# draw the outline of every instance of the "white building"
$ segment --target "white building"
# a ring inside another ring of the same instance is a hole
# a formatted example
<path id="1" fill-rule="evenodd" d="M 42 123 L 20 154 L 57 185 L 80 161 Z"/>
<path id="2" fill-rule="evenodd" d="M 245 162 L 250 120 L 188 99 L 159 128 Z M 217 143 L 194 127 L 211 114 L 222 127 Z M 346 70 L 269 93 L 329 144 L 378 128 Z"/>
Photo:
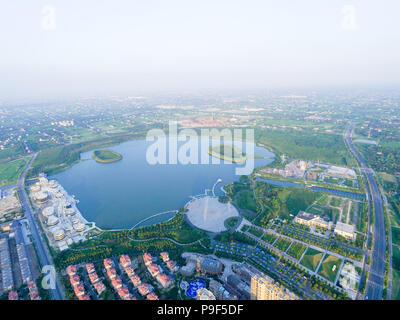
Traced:
<path id="1" fill-rule="evenodd" d="M 352 225 L 340 222 L 337 222 L 335 227 L 334 232 L 335 233 L 346 238 L 353 240 L 355 240 L 356 236 L 355 231 L 355 227 Z"/>

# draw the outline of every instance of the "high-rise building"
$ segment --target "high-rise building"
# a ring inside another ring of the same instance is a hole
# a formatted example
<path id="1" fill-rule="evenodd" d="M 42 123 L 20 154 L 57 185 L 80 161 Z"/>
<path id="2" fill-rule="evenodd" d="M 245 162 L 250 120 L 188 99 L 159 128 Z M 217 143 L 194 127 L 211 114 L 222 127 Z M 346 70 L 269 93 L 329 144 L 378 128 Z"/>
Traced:
<path id="1" fill-rule="evenodd" d="M 295 300 L 300 299 L 296 295 L 287 289 L 277 283 L 271 278 L 264 274 L 254 274 L 251 279 L 251 300 Z"/>

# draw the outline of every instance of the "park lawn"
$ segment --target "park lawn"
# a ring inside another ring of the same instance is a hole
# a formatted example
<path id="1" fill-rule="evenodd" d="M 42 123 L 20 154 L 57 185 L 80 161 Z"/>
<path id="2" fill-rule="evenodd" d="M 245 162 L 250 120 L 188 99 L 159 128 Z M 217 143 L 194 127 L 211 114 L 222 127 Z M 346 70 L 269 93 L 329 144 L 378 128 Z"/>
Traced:
<path id="1" fill-rule="evenodd" d="M 396 227 L 392 227 L 392 242 L 395 244 L 400 245 L 400 228 Z"/>
<path id="2" fill-rule="evenodd" d="M 393 269 L 395 269 L 400 272 L 400 248 L 398 246 L 394 245 L 392 247 L 393 254 L 392 257 L 392 265 Z"/>
<path id="3" fill-rule="evenodd" d="M 172 238 L 177 241 L 181 243 L 191 243 L 198 240 L 202 238 L 204 238 L 205 235 L 206 234 L 199 230 L 196 230 L 190 227 L 185 227 L 187 228 L 178 229 L 180 230 L 170 232 Z M 167 235 L 168 237 L 168 232 Z"/>
<path id="4" fill-rule="evenodd" d="M 248 231 L 250 233 L 259 238 L 263 235 L 263 231 L 252 227 L 250 227 Z"/>
<path id="5" fill-rule="evenodd" d="M 134 229 L 130 231 L 130 237 L 134 239 L 141 240 L 151 239 L 158 238 L 169 238 L 173 239 L 178 242 L 183 243 L 190 243 L 196 241 L 205 237 L 206 232 L 196 228 L 192 227 L 186 222 L 181 214 L 176 214 L 171 220 L 153 225 L 148 226 L 144 226 Z"/>
<path id="6" fill-rule="evenodd" d="M 317 160 L 324 162 L 341 165 L 354 165 L 355 161 L 347 149 L 343 139 L 341 135 L 320 133 L 312 132 L 308 130 L 301 132 L 297 130 L 285 128 L 276 130 L 270 129 L 263 129 L 257 128 L 255 134 L 256 141 L 263 145 L 270 146 L 279 154 L 283 153 L 294 159 Z"/>
<path id="7" fill-rule="evenodd" d="M 250 190 L 243 190 L 238 193 L 236 198 L 237 204 L 238 205 L 240 209 L 247 209 L 254 212 L 257 212 L 257 205 L 255 200 L 253 196 L 253 192 Z"/>
<path id="8" fill-rule="evenodd" d="M 307 268 L 313 271 L 315 271 L 323 255 L 323 253 L 319 251 L 312 248 L 308 248 L 300 263 Z"/>
<path id="9" fill-rule="evenodd" d="M 315 202 L 318 204 L 323 205 L 327 205 L 328 194 L 324 194 Z"/>
<path id="10" fill-rule="evenodd" d="M 392 207 L 392 210 L 390 210 L 391 214 L 391 216 L 390 217 L 392 226 L 396 226 L 400 228 L 400 202 L 392 198 L 391 200 L 390 198 L 390 203 Z"/>
<path id="11" fill-rule="evenodd" d="M 239 217 L 231 217 L 227 219 L 224 222 L 225 227 L 229 229 L 230 228 L 234 227 L 237 223 L 239 219 Z"/>
<path id="12" fill-rule="evenodd" d="M 381 177 L 384 181 L 392 183 L 396 183 L 396 177 L 393 175 L 383 172 L 379 172 L 379 174 L 377 175 L 381 176 Z"/>
<path id="13" fill-rule="evenodd" d="M 290 214 L 297 215 L 298 211 L 305 210 L 321 196 L 321 194 L 317 192 L 312 191 L 305 188 L 303 189 L 299 189 L 293 188 L 288 196 L 285 204 Z"/>
<path id="14" fill-rule="evenodd" d="M 291 219 L 292 215 L 297 215 L 299 211 L 304 211 L 322 195 L 318 192 L 313 191 L 305 188 L 273 188 L 276 190 L 277 194 L 272 197 L 278 199 L 279 203 L 279 211 L 277 216 L 282 219 Z"/>
<path id="15" fill-rule="evenodd" d="M 322 276 L 332 282 L 336 281 L 335 280 L 341 264 L 342 263 L 342 259 L 336 257 L 331 255 L 328 255 L 323 261 L 318 271 L 318 274 Z"/>
<path id="16" fill-rule="evenodd" d="M 331 206 L 336 207 L 340 207 L 341 203 L 341 199 L 336 197 L 332 197 L 330 203 Z"/>
<path id="17" fill-rule="evenodd" d="M 289 246 L 291 242 L 291 241 L 288 240 L 283 238 L 279 238 L 274 244 L 275 247 L 284 252 L 286 251 Z"/>
<path id="18" fill-rule="evenodd" d="M 311 213 L 317 215 L 323 216 L 326 212 L 326 208 L 318 204 L 314 204 L 309 208 L 307 210 L 308 213 Z"/>
<path id="19" fill-rule="evenodd" d="M 8 162 L 0 165 L 0 186 L 4 186 L 16 183 L 23 170 L 29 161 L 31 157 L 25 157 L 20 159 Z"/>
<path id="20" fill-rule="evenodd" d="M 393 270 L 392 290 L 392 294 L 391 299 L 394 300 L 400 300 L 400 271 L 398 270 Z"/>
<path id="21" fill-rule="evenodd" d="M 272 234 L 270 234 L 266 232 L 262 238 L 262 240 L 270 244 L 272 244 L 277 238 L 278 237 Z"/>
<path id="22" fill-rule="evenodd" d="M 182 223 L 176 230 L 166 231 L 165 236 L 168 237 L 172 238 L 177 241 L 181 243 L 191 243 L 203 238 L 206 236 L 206 232 L 203 231 L 199 229 L 193 227 L 188 224 L 187 222 L 183 221 Z"/>
<path id="23" fill-rule="evenodd" d="M 287 252 L 287 254 L 288 254 L 294 258 L 298 260 L 302 255 L 304 252 L 306 248 L 306 245 L 303 244 L 298 242 L 294 242 L 291 246 Z"/>
<path id="24" fill-rule="evenodd" d="M 318 204 L 315 204 L 307 210 L 307 212 L 324 217 L 325 215 L 328 216 L 328 217 L 330 221 L 334 221 L 334 217 L 335 218 L 336 220 L 339 213 L 339 211 L 338 209 L 334 209 L 329 207 Z M 336 215 L 336 219 L 334 216 Z"/>

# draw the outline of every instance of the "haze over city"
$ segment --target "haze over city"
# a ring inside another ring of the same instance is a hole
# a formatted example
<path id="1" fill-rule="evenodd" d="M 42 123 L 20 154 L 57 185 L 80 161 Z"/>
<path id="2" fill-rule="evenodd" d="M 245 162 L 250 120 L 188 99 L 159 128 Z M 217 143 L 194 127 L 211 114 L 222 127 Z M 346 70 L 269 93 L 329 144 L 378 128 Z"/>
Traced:
<path id="1" fill-rule="evenodd" d="M 381 1 L 320 1 L 316 0 L 294 1 L 229 1 L 225 0 L 213 1 L 156 1 L 100 1 L 96 0 L 80 1 L 40 1 L 21 2 L 15 1 L 2 1 L 0 5 L 0 36 L 2 47 L 0 54 L 0 101 L 17 101 L 32 98 L 36 100 L 63 97 L 96 95 L 133 94 L 145 92 L 219 90 L 338 86 L 343 87 L 396 86 L 400 84 L 399 2 L 394 0 Z"/>
<path id="2" fill-rule="evenodd" d="M 359 300 L 378 300 L 383 311 L 385 301 L 400 299 L 400 2 L 363 0 L 196 0 L 43 0 L 28 1 L 0 0 L 0 305 L 6 300 L 75 300 L 99 300 L 91 315 L 106 300 L 139 300 L 124 313 L 119 305 L 115 316 L 143 314 L 150 319 L 163 319 L 224 317 L 250 319 L 250 311 L 267 318 L 273 303 L 265 304 L 262 300 L 313 300 L 313 311 L 318 300 L 347 301 L 337 312 L 355 320 L 343 306 L 367 306 Z M 277 305 L 280 314 L 300 309 Z M 318 314 L 323 319 L 331 306 Z"/>

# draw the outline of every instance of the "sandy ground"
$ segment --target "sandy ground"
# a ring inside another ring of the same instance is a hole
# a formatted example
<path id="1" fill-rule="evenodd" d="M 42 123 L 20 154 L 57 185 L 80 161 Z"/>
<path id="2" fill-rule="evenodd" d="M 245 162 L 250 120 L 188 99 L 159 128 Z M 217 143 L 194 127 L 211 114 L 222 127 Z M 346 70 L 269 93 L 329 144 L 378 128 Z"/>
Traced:
<path id="1" fill-rule="evenodd" d="M 213 232 L 218 232 L 225 231 L 224 221 L 228 218 L 232 217 L 239 216 L 239 214 L 235 207 L 229 203 L 225 204 L 219 202 L 217 197 L 203 197 L 201 198 L 192 200 L 188 205 L 188 209 L 187 216 L 190 222 L 195 226 L 201 229 Z"/>

